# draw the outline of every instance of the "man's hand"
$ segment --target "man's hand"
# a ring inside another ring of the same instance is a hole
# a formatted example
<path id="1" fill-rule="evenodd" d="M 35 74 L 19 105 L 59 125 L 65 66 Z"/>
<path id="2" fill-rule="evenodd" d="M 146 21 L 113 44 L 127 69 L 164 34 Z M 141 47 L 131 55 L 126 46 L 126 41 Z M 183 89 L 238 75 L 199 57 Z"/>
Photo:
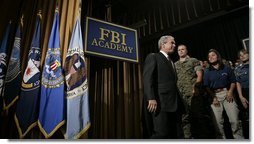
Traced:
<path id="1" fill-rule="evenodd" d="M 227 94 L 226 99 L 229 103 L 233 102 L 233 93 L 230 91 L 228 91 Z"/>
<path id="2" fill-rule="evenodd" d="M 215 107 L 219 107 L 220 105 L 220 103 L 216 97 L 213 99 L 213 104 Z"/>
<path id="3" fill-rule="evenodd" d="M 149 112 L 155 112 L 157 108 L 157 101 L 155 100 L 149 100 L 148 103 L 148 107 L 147 108 Z"/>
<path id="4" fill-rule="evenodd" d="M 249 104 L 248 100 L 246 98 L 242 97 L 240 97 L 241 102 L 244 108 L 247 109 Z"/>

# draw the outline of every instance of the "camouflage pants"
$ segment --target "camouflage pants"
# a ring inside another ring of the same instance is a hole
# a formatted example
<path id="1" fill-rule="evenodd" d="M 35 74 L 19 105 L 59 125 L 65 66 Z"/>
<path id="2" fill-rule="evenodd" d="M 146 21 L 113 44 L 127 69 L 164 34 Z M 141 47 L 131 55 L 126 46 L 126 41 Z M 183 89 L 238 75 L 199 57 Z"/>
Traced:
<path id="1" fill-rule="evenodd" d="M 190 139 L 192 137 L 191 132 L 190 115 L 189 117 L 190 109 L 190 108 L 192 96 L 187 96 L 183 97 L 183 100 L 186 102 L 187 106 L 187 110 L 186 114 L 183 114 L 182 117 L 182 127 L 185 140 L 186 139 Z"/>

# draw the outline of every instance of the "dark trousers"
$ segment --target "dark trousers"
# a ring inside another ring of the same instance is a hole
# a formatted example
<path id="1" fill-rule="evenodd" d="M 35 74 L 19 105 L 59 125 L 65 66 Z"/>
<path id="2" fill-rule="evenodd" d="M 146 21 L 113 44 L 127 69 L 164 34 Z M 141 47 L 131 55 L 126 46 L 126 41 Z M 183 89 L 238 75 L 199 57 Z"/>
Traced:
<path id="1" fill-rule="evenodd" d="M 158 114 L 154 114 L 153 117 L 153 123 L 154 127 L 152 136 L 150 137 L 153 139 L 177 139 L 177 113 L 175 112 L 165 112 L 161 111 Z"/>
<path id="2" fill-rule="evenodd" d="M 191 131 L 193 139 L 215 139 L 216 137 L 215 119 L 213 119 L 213 113 L 211 109 L 210 104 L 208 100 L 208 95 L 199 95 L 197 96 L 193 96 L 191 103 L 190 114 Z"/>
<path id="3" fill-rule="evenodd" d="M 240 107 L 241 112 L 240 110 L 240 119 L 242 120 L 243 134 L 245 138 L 245 139 L 249 139 L 249 107 L 246 109 L 242 107 L 241 109 Z M 244 97 L 249 101 L 249 88 L 242 88 L 242 92 Z"/>

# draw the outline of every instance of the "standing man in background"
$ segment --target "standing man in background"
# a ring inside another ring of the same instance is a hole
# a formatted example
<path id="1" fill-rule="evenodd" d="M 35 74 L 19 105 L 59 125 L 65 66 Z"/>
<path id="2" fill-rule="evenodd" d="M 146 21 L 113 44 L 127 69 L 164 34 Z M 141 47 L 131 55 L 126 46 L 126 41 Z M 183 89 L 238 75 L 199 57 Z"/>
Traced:
<path id="1" fill-rule="evenodd" d="M 192 58 L 188 56 L 188 54 L 187 47 L 184 45 L 182 44 L 178 46 L 178 51 L 179 59 L 175 64 L 177 75 L 178 79 L 177 84 L 178 87 L 182 97 L 183 97 L 183 99 L 187 105 L 187 112 L 182 117 L 182 126 L 183 130 L 184 138 L 188 139 L 192 137 L 191 132 L 191 128 L 189 112 L 190 112 L 191 100 L 193 95 L 194 89 L 194 84 L 198 82 L 202 82 L 202 76 L 203 74 L 202 67 L 200 64 L 199 60 L 195 59 L 197 58 Z"/>
<path id="2" fill-rule="evenodd" d="M 180 109 L 183 110 L 183 105 L 179 95 L 176 83 L 177 81 L 177 77 L 175 71 L 174 65 L 172 61 L 169 56 L 169 55 L 173 53 L 175 48 L 175 42 L 174 37 L 167 35 L 160 38 L 158 42 L 158 46 L 160 51 L 159 53 L 152 53 L 147 56 L 145 61 L 143 74 L 144 84 L 144 96 L 145 112 L 151 115 L 152 119 L 152 125 L 146 125 L 151 128 L 151 137 L 149 138 L 156 139 L 174 139 L 178 138 L 177 135 L 177 119 L 180 113 Z"/>

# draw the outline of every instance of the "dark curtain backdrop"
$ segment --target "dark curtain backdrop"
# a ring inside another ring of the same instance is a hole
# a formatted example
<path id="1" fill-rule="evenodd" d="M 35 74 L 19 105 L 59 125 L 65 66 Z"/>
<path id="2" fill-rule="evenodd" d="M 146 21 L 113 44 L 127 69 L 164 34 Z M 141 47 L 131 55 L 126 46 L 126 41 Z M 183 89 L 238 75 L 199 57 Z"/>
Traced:
<path id="1" fill-rule="evenodd" d="M 186 43 L 189 47 L 189 51 L 191 56 L 199 58 L 201 60 L 207 59 L 207 54 L 208 50 L 212 48 L 218 50 L 225 59 L 233 61 L 237 60 L 237 52 L 243 48 L 242 39 L 249 38 L 249 17 L 248 13 L 249 9 L 247 7 L 245 8 L 234 12 L 221 17 L 210 20 L 201 24 L 198 24 L 190 28 L 185 29 L 178 32 L 173 33 L 176 37 L 178 43 Z"/>
<path id="2" fill-rule="evenodd" d="M 169 31 L 168 33 L 174 36 L 177 44 L 183 43 L 187 45 L 190 56 L 198 58 L 200 60 L 207 60 L 207 54 L 210 48 L 217 49 L 221 53 L 222 57 L 233 62 L 237 59 L 237 52 L 243 48 L 242 39 L 249 38 L 249 7 L 244 8 L 240 9 L 219 17 L 208 20 L 191 26 L 183 29 Z M 149 53 L 158 51 L 157 46 L 159 37 L 149 41 L 142 41 L 141 45 L 142 55 L 142 61 L 144 61 L 145 56 Z M 178 58 L 176 51 L 173 55 L 175 62 Z"/>
<path id="3" fill-rule="evenodd" d="M 103 58 L 92 56 L 87 55 L 88 59 L 89 71 L 89 91 L 91 114 L 91 122 L 92 124 L 91 129 L 89 132 L 89 138 L 102 139 L 133 139 L 142 138 L 141 117 L 141 104 L 143 96 L 143 87 L 141 71 L 141 65 L 139 64 L 130 63 L 116 60 L 111 60 L 107 58 Z M 102 1 L 101 0 L 102 4 L 99 8 L 93 0 L 89 5 L 92 10 L 87 13 L 88 16 L 93 17 L 107 21 L 112 22 L 112 17 L 111 5 L 106 3 L 108 1 Z"/>

